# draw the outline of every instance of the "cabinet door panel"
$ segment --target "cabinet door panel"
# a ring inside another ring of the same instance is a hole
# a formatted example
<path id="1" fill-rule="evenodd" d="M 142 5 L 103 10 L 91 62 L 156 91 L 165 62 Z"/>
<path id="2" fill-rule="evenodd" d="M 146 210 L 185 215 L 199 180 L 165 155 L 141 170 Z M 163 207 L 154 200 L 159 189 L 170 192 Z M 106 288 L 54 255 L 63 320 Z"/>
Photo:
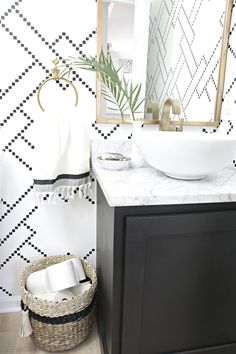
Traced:
<path id="1" fill-rule="evenodd" d="M 175 353 L 171 353 L 174 354 L 235 354 L 236 352 L 236 344 L 228 344 L 230 345 L 226 345 L 214 347 L 209 347 L 207 348 L 194 350 Z"/>
<path id="2" fill-rule="evenodd" d="M 122 354 L 153 354 L 174 353 L 193 350 L 236 342 L 236 212 L 232 211 L 220 212 L 185 214 L 177 214 L 157 216 L 131 217 L 126 217 L 124 293 L 123 331 L 122 340 Z"/>

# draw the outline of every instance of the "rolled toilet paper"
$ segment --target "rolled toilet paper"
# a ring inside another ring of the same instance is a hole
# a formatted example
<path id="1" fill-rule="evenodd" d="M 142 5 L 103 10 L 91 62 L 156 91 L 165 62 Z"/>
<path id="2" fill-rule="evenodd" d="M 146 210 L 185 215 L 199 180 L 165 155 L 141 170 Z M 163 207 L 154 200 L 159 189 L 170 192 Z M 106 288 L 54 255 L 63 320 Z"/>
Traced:
<path id="1" fill-rule="evenodd" d="M 91 287 L 91 283 L 89 282 L 85 282 L 87 283 L 83 283 L 76 286 L 70 289 L 71 291 L 72 293 L 73 291 L 74 296 L 82 295 L 83 294 Z"/>
<path id="2" fill-rule="evenodd" d="M 74 295 L 73 292 L 68 289 L 66 289 L 61 291 L 55 292 L 50 292 L 42 294 L 37 295 L 38 298 L 43 299 L 49 301 L 53 301 L 57 302 L 59 301 L 71 299 Z"/>
<path id="3" fill-rule="evenodd" d="M 74 286 L 78 284 L 77 279 L 72 261 L 68 260 L 70 261 L 66 261 L 55 264 L 46 268 L 46 277 L 49 291 L 54 292 L 66 289 Z"/>
<path id="4" fill-rule="evenodd" d="M 85 274 L 83 266 L 81 261 L 79 257 L 76 257 L 71 259 L 71 260 L 73 263 L 73 264 L 75 271 L 77 279 L 78 284 L 81 280 L 82 281 L 86 279 L 86 274 Z"/>
<path id="5" fill-rule="evenodd" d="M 47 283 L 46 274 L 46 269 L 45 269 L 31 273 L 28 277 L 26 281 L 26 289 L 33 295 L 41 294 L 43 293 L 47 293 L 49 290 Z"/>
<path id="6" fill-rule="evenodd" d="M 75 257 L 68 260 L 62 262 L 65 263 L 71 263 L 72 261 L 73 265 L 75 274 L 76 275 L 77 283 L 78 284 L 82 281 L 86 280 L 86 278 L 87 278 L 85 273 L 84 270 L 81 260 L 79 257 Z"/>

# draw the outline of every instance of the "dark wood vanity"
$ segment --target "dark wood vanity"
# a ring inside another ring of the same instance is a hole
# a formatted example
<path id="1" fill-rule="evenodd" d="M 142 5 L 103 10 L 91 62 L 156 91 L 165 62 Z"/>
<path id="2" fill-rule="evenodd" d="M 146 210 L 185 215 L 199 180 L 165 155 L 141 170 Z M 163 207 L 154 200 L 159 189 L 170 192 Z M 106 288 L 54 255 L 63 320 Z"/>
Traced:
<path id="1" fill-rule="evenodd" d="M 236 203 L 228 203 L 121 207 L 110 207 L 98 183 L 97 194 L 98 198 L 97 213 L 97 268 L 99 285 L 97 302 L 98 308 L 98 323 L 103 345 L 104 354 L 236 354 Z"/>

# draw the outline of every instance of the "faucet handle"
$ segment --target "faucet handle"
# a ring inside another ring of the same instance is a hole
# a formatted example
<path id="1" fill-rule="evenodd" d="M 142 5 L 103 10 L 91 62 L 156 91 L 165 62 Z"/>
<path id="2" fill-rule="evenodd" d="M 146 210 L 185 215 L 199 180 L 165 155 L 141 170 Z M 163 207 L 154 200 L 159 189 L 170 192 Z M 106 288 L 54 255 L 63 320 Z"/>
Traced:
<path id="1" fill-rule="evenodd" d="M 177 99 L 172 99 L 173 104 L 172 106 L 172 110 L 173 114 L 175 114 L 180 115 L 181 113 L 181 108 L 180 101 Z M 183 130 L 183 126 L 184 120 L 182 119 L 180 119 L 179 126 L 174 127 L 176 128 L 176 132 L 182 132 Z"/>
<path id="2" fill-rule="evenodd" d="M 158 101 L 150 100 L 147 103 L 147 114 L 151 114 L 152 118 L 153 119 L 157 119 L 158 121 L 160 114 L 160 107 Z"/>
<path id="3" fill-rule="evenodd" d="M 181 108 L 180 101 L 177 99 L 172 99 L 172 110 L 173 114 L 175 114 L 180 115 L 181 113 Z"/>
<path id="4" fill-rule="evenodd" d="M 181 108 L 180 101 L 176 99 L 168 98 L 164 103 L 162 111 L 162 115 L 160 125 L 160 130 L 163 131 L 182 131 L 183 129 L 183 120 L 180 121 L 180 123 L 179 128 L 177 125 L 176 127 L 176 122 L 172 122 L 170 116 L 171 108 L 173 113 L 173 114 L 177 114 L 180 115 L 181 113 Z"/>
<path id="5" fill-rule="evenodd" d="M 183 117 L 180 121 L 180 122 L 179 126 L 176 126 L 176 131 L 178 132 L 182 132 L 183 130 L 183 126 L 184 120 Z"/>

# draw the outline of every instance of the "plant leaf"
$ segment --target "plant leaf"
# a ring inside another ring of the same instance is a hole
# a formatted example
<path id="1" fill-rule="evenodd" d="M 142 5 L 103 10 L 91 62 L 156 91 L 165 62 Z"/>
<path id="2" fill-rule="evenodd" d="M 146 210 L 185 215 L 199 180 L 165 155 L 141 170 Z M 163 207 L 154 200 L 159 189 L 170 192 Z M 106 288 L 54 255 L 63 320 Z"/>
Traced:
<path id="1" fill-rule="evenodd" d="M 84 56 L 77 58 L 70 56 L 65 60 L 66 64 L 60 66 L 65 68 L 61 71 L 61 76 L 69 75 L 75 68 L 77 68 L 94 72 L 99 73 L 101 82 L 106 88 L 101 90 L 102 96 L 103 94 L 105 100 L 117 106 L 117 108 L 112 108 L 112 110 L 119 110 L 123 119 L 124 112 L 129 109 L 134 120 L 135 114 L 142 103 L 143 103 L 144 99 L 140 100 L 139 96 L 141 91 L 141 84 L 137 84 L 134 86 L 131 80 L 127 80 L 124 75 L 119 76 L 122 66 L 116 68 L 112 60 L 112 56 L 108 54 L 107 57 L 102 50 L 98 58 L 95 58 L 91 56 L 88 57 Z"/>

